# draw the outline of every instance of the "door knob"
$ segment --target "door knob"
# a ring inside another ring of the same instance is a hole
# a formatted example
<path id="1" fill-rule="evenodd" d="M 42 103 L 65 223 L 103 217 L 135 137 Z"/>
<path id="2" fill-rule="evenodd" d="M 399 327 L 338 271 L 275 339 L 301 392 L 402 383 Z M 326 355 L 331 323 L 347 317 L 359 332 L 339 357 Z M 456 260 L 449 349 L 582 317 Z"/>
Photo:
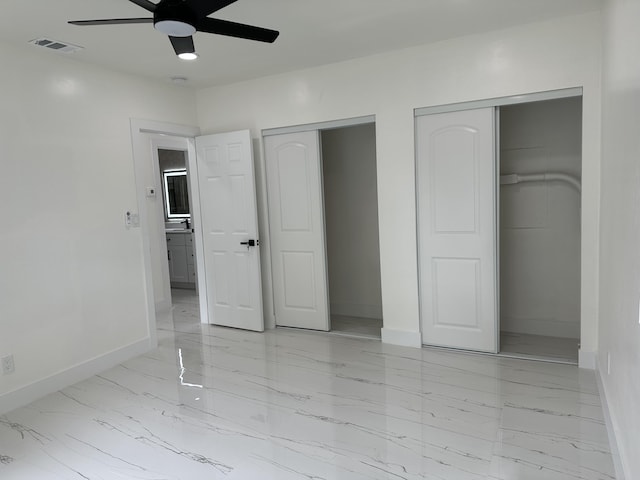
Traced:
<path id="1" fill-rule="evenodd" d="M 253 239 L 249 239 L 248 241 L 244 242 L 240 242 L 241 245 L 246 245 L 248 250 L 250 247 L 254 247 L 259 244 L 258 241 L 257 241 Z"/>

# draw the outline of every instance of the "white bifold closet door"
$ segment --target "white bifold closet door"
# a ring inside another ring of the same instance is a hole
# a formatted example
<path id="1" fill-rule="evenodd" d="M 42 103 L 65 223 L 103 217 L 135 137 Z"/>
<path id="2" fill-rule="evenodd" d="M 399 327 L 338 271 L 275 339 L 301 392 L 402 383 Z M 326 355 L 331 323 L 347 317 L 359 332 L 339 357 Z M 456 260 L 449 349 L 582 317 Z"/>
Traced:
<path id="1" fill-rule="evenodd" d="M 320 141 L 318 130 L 286 134 L 274 135 L 265 137 L 265 151 L 274 297 L 276 324 L 282 326 L 329 331 L 329 317 L 325 238 Z"/>
<path id="2" fill-rule="evenodd" d="M 236 328 L 258 331 L 264 331 L 257 212 L 253 158 L 250 131 L 237 131 L 228 133 L 196 137 L 197 161 L 197 181 L 203 237 L 206 291 L 199 293 L 207 296 L 209 323 Z"/>
<path id="3" fill-rule="evenodd" d="M 421 116 L 416 119 L 418 217 L 418 230 L 422 340 L 424 344 L 490 352 L 498 352 L 496 234 L 496 204 L 495 115 L 493 107 Z"/>

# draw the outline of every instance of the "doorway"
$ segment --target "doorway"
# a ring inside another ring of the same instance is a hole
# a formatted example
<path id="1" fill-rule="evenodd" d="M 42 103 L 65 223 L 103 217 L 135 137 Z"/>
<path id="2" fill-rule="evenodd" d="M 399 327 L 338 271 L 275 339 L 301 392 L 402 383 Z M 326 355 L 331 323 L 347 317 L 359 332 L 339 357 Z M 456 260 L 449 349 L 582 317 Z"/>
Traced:
<path id="1" fill-rule="evenodd" d="M 157 192 L 161 199 L 162 211 L 167 255 L 166 255 L 169 279 L 171 308 L 174 320 L 178 318 L 199 322 L 200 320 L 196 254 L 194 246 L 194 219 L 190 186 L 190 178 L 188 152 L 185 145 L 181 148 L 172 142 L 168 146 L 166 141 L 157 140 L 153 142 L 154 150 L 154 159 L 158 164 L 158 182 L 159 188 Z"/>
<path id="2" fill-rule="evenodd" d="M 380 265 L 380 252 L 378 236 L 378 212 L 375 123 L 321 131 L 322 164 L 329 298 L 330 332 L 379 338 L 382 327 L 382 311 Z"/>
<path id="3" fill-rule="evenodd" d="M 374 338 L 381 338 L 382 310 L 378 229 L 375 118 L 363 118 L 264 132 L 272 273 L 276 326 L 328 331 L 336 334 Z"/>
<path id="4" fill-rule="evenodd" d="M 169 254 L 167 236 L 181 233 L 167 230 L 167 226 L 184 230 L 177 222 L 166 222 L 158 153 L 158 149 L 186 151 L 187 188 L 191 215 L 194 221 L 190 222 L 192 243 L 194 247 L 194 269 L 200 322 L 259 331 L 264 329 L 260 276 L 253 157 L 250 133 L 248 130 L 199 137 L 199 129 L 160 122 L 131 119 L 131 130 L 144 263 L 149 329 L 152 345 L 157 343 L 157 319 L 171 310 L 171 283 L 169 277 Z M 194 304 L 194 298 L 184 299 L 180 302 Z M 187 248 L 189 239 L 183 240 Z"/>

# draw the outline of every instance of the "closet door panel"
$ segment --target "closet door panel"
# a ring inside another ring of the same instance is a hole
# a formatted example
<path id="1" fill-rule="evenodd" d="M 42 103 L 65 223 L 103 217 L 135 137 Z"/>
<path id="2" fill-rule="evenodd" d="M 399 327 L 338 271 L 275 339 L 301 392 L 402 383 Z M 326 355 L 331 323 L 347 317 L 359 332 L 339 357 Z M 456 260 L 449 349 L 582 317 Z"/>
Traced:
<path id="1" fill-rule="evenodd" d="M 322 181 L 319 132 L 311 131 L 269 136 L 265 137 L 265 152 L 273 283 L 276 325 L 318 330 L 329 330 L 329 317 Z"/>
<path id="2" fill-rule="evenodd" d="M 494 109 L 488 108 L 423 116 L 416 119 L 418 220 L 418 236 L 422 341 L 426 344 L 490 352 L 497 352 L 496 194 L 495 129 Z"/>

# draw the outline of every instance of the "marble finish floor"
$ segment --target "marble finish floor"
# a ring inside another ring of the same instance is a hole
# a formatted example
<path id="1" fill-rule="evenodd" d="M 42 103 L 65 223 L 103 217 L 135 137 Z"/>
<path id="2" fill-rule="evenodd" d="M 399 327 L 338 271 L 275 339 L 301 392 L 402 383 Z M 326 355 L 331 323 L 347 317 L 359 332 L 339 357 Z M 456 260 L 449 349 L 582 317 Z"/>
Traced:
<path id="1" fill-rule="evenodd" d="M 0 478 L 4 480 L 116 479 L 173 480 L 231 479 L 236 480 L 392 480 L 614 480 L 612 460 L 594 373 L 572 366 L 386 345 L 378 341 L 279 329 L 262 334 L 198 324 L 197 302 L 174 297 L 173 317 L 159 322 L 159 348 L 0 418 Z"/>
<path id="2" fill-rule="evenodd" d="M 579 340 L 575 339 L 543 336 L 505 332 L 501 332 L 500 339 L 500 354 L 513 354 L 525 357 L 538 358 L 542 358 L 554 361 L 566 362 L 576 364 L 578 363 L 578 356 Z"/>
<path id="3" fill-rule="evenodd" d="M 198 306 L 199 302 L 199 298 L 197 293 L 195 289 L 171 288 L 172 303 L 174 307 L 182 305 L 193 305 Z"/>
<path id="4" fill-rule="evenodd" d="M 331 332 L 340 334 L 375 338 L 380 339 L 381 337 L 381 331 L 383 324 L 382 319 L 375 319 L 356 317 L 337 315 L 331 314 Z"/>

